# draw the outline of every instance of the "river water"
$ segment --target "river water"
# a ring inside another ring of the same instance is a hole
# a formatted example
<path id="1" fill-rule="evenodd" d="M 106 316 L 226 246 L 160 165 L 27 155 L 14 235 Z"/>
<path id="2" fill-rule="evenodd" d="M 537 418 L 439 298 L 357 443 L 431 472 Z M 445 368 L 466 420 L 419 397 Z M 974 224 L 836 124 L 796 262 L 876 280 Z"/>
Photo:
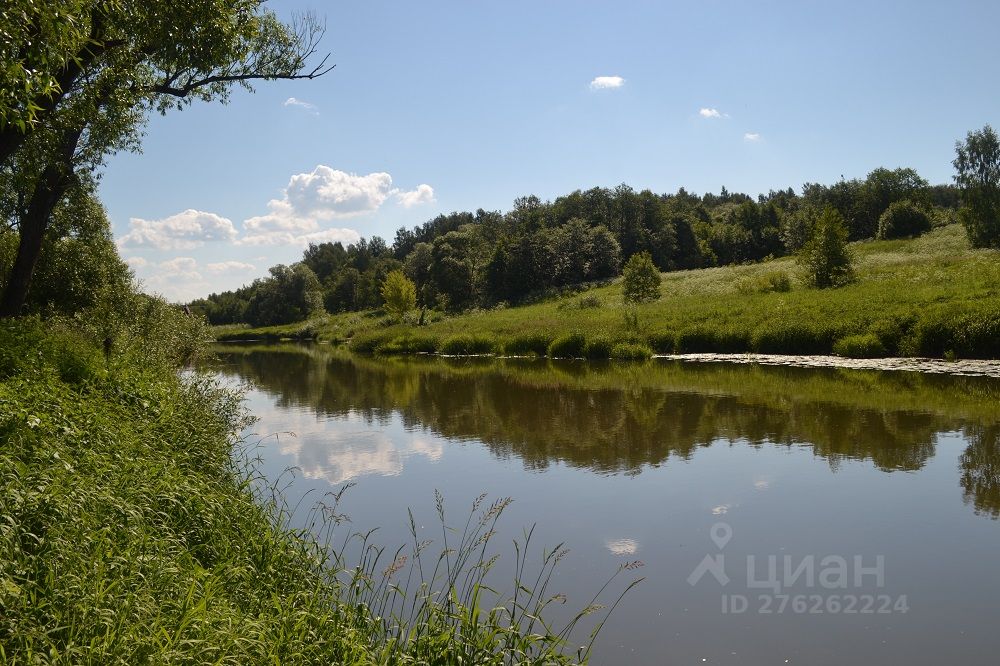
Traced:
<path id="1" fill-rule="evenodd" d="M 509 575 L 515 553 L 510 541 L 534 525 L 531 552 L 540 560 L 542 549 L 563 543 L 571 551 L 558 565 L 550 590 L 569 597 L 551 616 L 559 622 L 586 605 L 602 583 L 624 563 L 641 561 L 643 567 L 623 572 L 609 587 L 608 602 L 634 577 L 645 577 L 612 613 L 595 646 L 592 664 L 998 664 L 1000 659 L 1000 385 L 997 379 L 858 370 L 779 367 L 658 360 L 636 364 L 433 358 L 381 359 L 357 357 L 324 345 L 219 345 L 207 368 L 233 381 L 248 382 L 247 406 L 260 418 L 248 435 L 266 478 L 280 483 L 299 521 L 323 494 L 354 482 L 342 501 L 352 529 L 379 528 L 374 538 L 392 548 L 411 540 L 407 509 L 412 509 L 421 537 L 439 538 L 434 491 L 441 491 L 450 523 L 461 524 L 476 496 L 513 497 L 496 539 L 497 576 Z"/>

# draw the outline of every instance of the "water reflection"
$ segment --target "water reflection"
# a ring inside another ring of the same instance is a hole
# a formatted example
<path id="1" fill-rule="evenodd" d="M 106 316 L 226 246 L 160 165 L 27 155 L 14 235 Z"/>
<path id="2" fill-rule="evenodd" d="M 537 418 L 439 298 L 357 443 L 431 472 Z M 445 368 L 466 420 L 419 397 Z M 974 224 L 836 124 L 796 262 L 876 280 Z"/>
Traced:
<path id="1" fill-rule="evenodd" d="M 672 459 L 690 459 L 699 448 L 722 443 L 749 446 L 809 447 L 835 471 L 844 459 L 867 460 L 883 471 L 920 470 L 934 455 L 939 434 L 960 431 L 969 444 L 959 461 L 963 496 L 979 515 L 1000 517 L 1000 428 L 997 424 L 1000 384 L 998 380 L 892 373 L 655 362 L 640 365 L 564 363 L 513 360 L 375 359 L 357 357 L 322 346 L 227 346 L 218 347 L 219 370 L 253 382 L 302 421 L 289 427 L 301 433 L 317 427 L 323 418 L 336 417 L 342 424 L 308 446 L 301 437 L 281 439 L 282 452 L 294 455 L 306 475 L 338 483 L 366 474 L 399 475 L 408 456 L 417 455 L 434 461 L 444 453 L 439 440 L 419 437 L 424 429 L 442 438 L 482 441 L 498 458 L 517 458 L 534 471 L 559 463 L 603 474 L 638 474 Z M 371 425 L 386 425 L 394 413 L 400 415 L 408 433 L 392 435 Z M 754 489 L 767 490 L 769 478 L 755 479 Z M 712 512 L 721 516 L 733 507 L 720 503 Z"/>

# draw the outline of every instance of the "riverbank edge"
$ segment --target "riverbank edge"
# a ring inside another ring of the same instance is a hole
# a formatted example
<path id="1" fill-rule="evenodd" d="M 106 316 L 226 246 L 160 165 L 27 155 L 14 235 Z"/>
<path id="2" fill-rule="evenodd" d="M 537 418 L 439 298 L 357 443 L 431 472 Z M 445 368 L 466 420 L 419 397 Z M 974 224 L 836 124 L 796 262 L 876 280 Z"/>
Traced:
<path id="1" fill-rule="evenodd" d="M 265 484 L 255 468 L 253 445 L 240 437 L 250 421 L 239 394 L 198 373 L 178 372 L 178 364 L 151 364 L 141 348 L 105 355 L 89 337 L 70 330 L 53 332 L 35 320 L 0 322 L 0 488 L 0 512 L 5 518 L 0 538 L 0 656 L 1 662 L 92 663 L 387 663 L 472 662 L 507 651 L 532 663 L 578 663 L 558 637 L 522 633 L 519 625 L 503 627 L 460 604 L 426 598 L 420 625 L 397 628 L 372 612 L 381 597 L 351 591 L 378 576 L 377 559 L 349 570 L 329 566 L 340 559 L 320 537 L 293 527 L 279 491 Z M 336 501 L 326 498 L 322 511 L 332 511 L 336 523 Z M 337 577 L 345 572 L 358 576 L 345 582 Z"/>

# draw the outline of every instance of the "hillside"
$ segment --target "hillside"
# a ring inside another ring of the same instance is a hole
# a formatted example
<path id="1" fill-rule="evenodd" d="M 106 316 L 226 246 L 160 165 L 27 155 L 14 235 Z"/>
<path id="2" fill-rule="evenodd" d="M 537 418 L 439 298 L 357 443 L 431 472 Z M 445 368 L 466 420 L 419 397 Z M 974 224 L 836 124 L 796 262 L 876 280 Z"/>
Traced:
<path id="1" fill-rule="evenodd" d="M 363 351 L 540 352 L 554 339 L 577 332 L 594 345 L 594 354 L 579 353 L 574 355 L 602 356 L 616 342 L 636 343 L 658 353 L 714 351 L 817 354 L 836 351 L 846 355 L 956 356 L 970 358 L 1000 358 L 1000 254 L 993 250 L 971 250 L 963 228 L 950 224 L 914 240 L 852 242 L 857 279 L 845 287 L 821 290 L 805 287 L 794 259 L 789 257 L 753 264 L 664 273 L 660 300 L 636 308 L 636 319 L 627 320 L 619 282 L 569 293 L 531 305 L 472 311 L 455 317 L 429 312 L 426 326 L 394 325 L 378 311 L 341 314 L 296 325 L 266 329 L 220 327 L 216 329 L 219 340 L 291 337 L 312 337 L 333 341 L 353 340 L 353 348 Z"/>

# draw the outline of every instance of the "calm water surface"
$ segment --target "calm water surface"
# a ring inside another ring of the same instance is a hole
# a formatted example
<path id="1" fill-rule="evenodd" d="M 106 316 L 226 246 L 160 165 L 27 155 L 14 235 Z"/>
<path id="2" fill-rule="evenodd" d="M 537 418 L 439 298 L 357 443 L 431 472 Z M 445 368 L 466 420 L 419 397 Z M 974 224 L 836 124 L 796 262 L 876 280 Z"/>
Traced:
<path id="1" fill-rule="evenodd" d="M 344 504 L 355 529 L 379 527 L 378 540 L 393 547 L 408 541 L 407 507 L 431 536 L 437 533 L 433 490 L 441 490 L 454 523 L 479 493 L 513 497 L 500 540 L 501 564 L 514 553 L 504 546 L 526 526 L 536 525 L 536 550 L 564 542 L 572 551 L 561 563 L 552 589 L 570 596 L 565 611 L 579 609 L 621 562 L 641 559 L 646 580 L 628 596 L 607 624 L 592 659 L 599 664 L 1000 664 L 1000 384 L 996 380 L 889 373 L 653 362 L 638 365 L 432 359 L 382 360 L 354 357 L 325 346 L 220 346 L 211 367 L 231 379 L 250 381 L 249 406 L 256 415 L 263 469 L 270 479 L 284 477 L 292 504 L 356 481 Z"/>

